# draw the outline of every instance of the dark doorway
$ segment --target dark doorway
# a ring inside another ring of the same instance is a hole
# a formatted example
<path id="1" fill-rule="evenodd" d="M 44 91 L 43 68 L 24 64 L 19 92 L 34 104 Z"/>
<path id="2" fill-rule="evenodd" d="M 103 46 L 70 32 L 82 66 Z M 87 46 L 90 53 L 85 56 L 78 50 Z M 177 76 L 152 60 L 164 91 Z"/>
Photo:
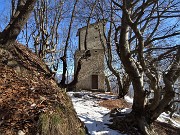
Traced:
<path id="1" fill-rule="evenodd" d="M 98 89 L 98 75 L 92 75 L 92 89 Z"/>

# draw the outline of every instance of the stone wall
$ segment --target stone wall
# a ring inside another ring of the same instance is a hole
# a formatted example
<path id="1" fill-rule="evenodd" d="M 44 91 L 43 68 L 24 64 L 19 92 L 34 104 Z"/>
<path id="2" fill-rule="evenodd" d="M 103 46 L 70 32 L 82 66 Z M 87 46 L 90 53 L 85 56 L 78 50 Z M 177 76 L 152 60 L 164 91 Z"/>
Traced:
<path id="1" fill-rule="evenodd" d="M 103 50 L 101 49 L 92 49 L 94 50 L 90 50 L 91 56 L 89 58 L 82 61 L 82 65 L 78 78 L 78 83 L 76 85 L 76 89 L 92 89 L 92 75 L 98 75 L 98 89 L 104 90 L 104 81 L 105 77 L 104 72 L 104 57 Z M 84 51 L 77 51 L 76 54 L 76 59 L 77 59 L 82 55 Z"/>
<path id="2" fill-rule="evenodd" d="M 103 36 L 103 23 L 94 23 L 96 24 L 91 24 L 88 29 L 88 33 L 86 41 L 87 43 L 87 49 L 103 49 L 103 48 L 100 38 L 100 34 L 101 36 L 101 38 L 104 42 L 105 40 Z M 79 39 L 79 50 L 85 50 L 84 45 L 85 38 L 86 32 L 86 27 L 82 27 L 84 28 L 79 29 L 78 33 Z"/>
<path id="3" fill-rule="evenodd" d="M 98 22 L 89 25 L 87 38 L 86 42 L 87 46 L 87 50 L 90 50 L 91 56 L 89 58 L 82 61 L 82 65 L 78 78 L 78 83 L 76 84 L 76 88 L 77 90 L 84 89 L 88 90 L 92 89 L 92 84 L 98 83 L 98 88 L 96 89 L 103 90 L 104 90 L 105 75 L 104 74 L 104 52 L 102 42 L 102 40 L 105 44 L 105 40 L 103 37 L 104 21 L 100 21 L 102 22 Z M 79 48 L 76 52 L 75 57 L 75 69 L 77 65 L 76 64 L 78 60 L 83 54 L 85 50 L 84 44 L 86 32 L 86 28 L 88 27 L 83 27 L 78 30 L 79 42 Z M 93 75 L 97 75 L 96 78 L 98 75 L 98 82 L 97 82 L 93 80 L 92 82 L 92 77 Z"/>

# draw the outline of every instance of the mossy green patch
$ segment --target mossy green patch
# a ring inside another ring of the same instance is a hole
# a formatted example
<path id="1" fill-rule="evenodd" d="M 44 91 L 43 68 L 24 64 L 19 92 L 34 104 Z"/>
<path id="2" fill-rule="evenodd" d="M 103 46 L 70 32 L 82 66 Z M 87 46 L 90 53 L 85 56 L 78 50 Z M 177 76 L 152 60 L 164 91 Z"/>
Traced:
<path id="1" fill-rule="evenodd" d="M 52 124 L 55 125 L 61 124 L 63 120 L 60 115 L 61 114 L 52 114 L 51 119 Z"/>
<path id="2" fill-rule="evenodd" d="M 49 129 L 49 127 L 50 121 L 49 123 L 50 119 L 48 115 L 49 114 L 41 114 L 39 119 L 39 123 L 41 127 L 41 131 L 42 133 L 46 133 Z"/>
<path id="3" fill-rule="evenodd" d="M 50 135 L 54 134 L 59 135 L 85 135 L 85 131 L 83 127 L 82 128 L 81 123 L 78 118 L 73 107 L 72 103 L 68 97 L 66 96 L 62 96 L 66 98 L 64 98 L 64 102 L 58 103 L 60 104 L 55 104 L 54 107 L 53 111 L 45 112 L 45 113 L 40 115 L 39 128 L 42 131 L 38 132 L 42 135 Z"/>
<path id="4" fill-rule="evenodd" d="M 86 135 L 85 130 L 83 128 L 79 128 L 79 135 Z"/>

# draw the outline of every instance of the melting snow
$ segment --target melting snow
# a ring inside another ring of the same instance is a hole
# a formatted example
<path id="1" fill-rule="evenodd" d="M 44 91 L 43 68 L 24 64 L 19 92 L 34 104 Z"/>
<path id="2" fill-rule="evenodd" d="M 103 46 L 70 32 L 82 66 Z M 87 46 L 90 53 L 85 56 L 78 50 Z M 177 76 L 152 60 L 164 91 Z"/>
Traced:
<path id="1" fill-rule="evenodd" d="M 106 124 L 110 124 L 109 119 L 110 119 L 108 113 L 111 111 L 106 108 L 98 105 L 98 100 L 95 99 L 83 93 L 80 94 L 85 95 L 81 98 L 77 98 L 73 96 L 73 92 L 72 92 L 67 93 L 71 96 L 73 104 L 78 116 L 85 124 L 88 129 L 89 133 L 92 135 L 122 135 L 117 131 L 113 130 L 109 128 L 108 127 Z M 104 95 L 104 97 L 108 97 L 106 96 Z"/>
<path id="2" fill-rule="evenodd" d="M 180 128 L 180 122 L 174 120 L 170 118 L 168 114 L 166 113 L 162 113 L 158 118 L 157 120 L 161 122 L 163 122 L 168 123 L 178 128 Z M 176 114 L 175 113 L 176 117 L 180 117 L 180 116 Z"/>
<path id="3" fill-rule="evenodd" d="M 114 95 L 104 94 L 95 94 L 91 92 L 68 92 L 68 94 L 71 98 L 75 109 L 79 118 L 84 122 L 87 128 L 88 128 L 89 134 L 94 135 L 122 135 L 121 133 L 115 130 L 110 129 L 106 124 L 110 124 L 112 123 L 108 121 L 110 120 L 109 115 L 110 110 L 104 107 L 99 106 L 98 101 L 104 99 L 115 99 L 118 97 Z M 164 113 L 162 113 L 157 120 L 161 122 L 165 122 L 177 127 L 180 128 L 180 123 L 170 118 L 168 114 Z M 127 96 L 125 96 L 125 100 L 130 103 L 133 103 L 133 99 Z M 132 110 L 128 108 L 124 108 L 126 109 L 120 110 L 125 113 L 128 113 Z M 78 93 L 78 97 L 74 97 L 73 95 Z M 176 117 L 180 117 L 179 115 Z"/>

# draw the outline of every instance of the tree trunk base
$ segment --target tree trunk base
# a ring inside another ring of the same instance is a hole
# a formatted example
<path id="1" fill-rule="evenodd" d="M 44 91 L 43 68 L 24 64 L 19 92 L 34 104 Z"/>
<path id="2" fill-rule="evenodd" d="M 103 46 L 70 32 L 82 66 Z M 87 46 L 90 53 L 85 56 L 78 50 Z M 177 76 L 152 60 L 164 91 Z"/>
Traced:
<path id="1" fill-rule="evenodd" d="M 110 115 L 112 118 L 112 122 L 113 122 L 109 127 L 113 129 L 119 130 L 121 133 L 131 135 L 157 135 L 157 133 L 155 133 L 153 127 L 146 122 L 145 117 L 144 117 L 140 115 L 138 116 L 133 113 L 132 112 L 127 114 L 128 113 L 123 113 L 119 111 L 117 110 L 119 109 L 114 109 L 112 114 L 111 112 Z"/>

